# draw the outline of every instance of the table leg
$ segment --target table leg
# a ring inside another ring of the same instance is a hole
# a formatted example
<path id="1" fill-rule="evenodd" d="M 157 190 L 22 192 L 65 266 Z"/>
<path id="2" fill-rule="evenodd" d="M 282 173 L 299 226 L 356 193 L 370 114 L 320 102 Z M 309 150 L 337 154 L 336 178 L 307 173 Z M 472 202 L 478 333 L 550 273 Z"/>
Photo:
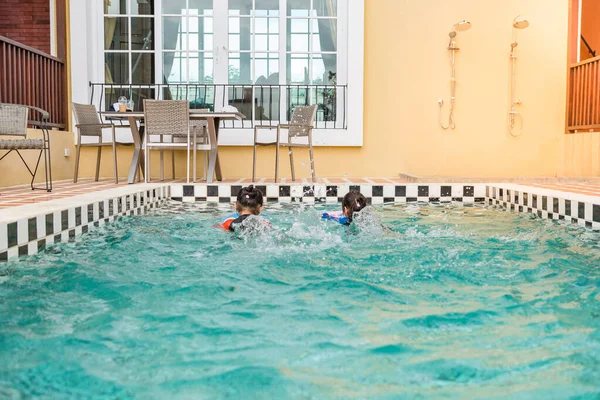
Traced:
<path id="1" fill-rule="evenodd" d="M 216 134 L 216 126 L 215 122 L 216 118 L 207 118 L 207 125 L 209 137 L 209 141 L 212 147 L 209 153 L 209 158 L 207 176 L 207 183 L 212 183 L 216 165 L 217 158 L 217 154 L 218 140 Z"/>
<path id="2" fill-rule="evenodd" d="M 144 134 L 144 128 L 142 127 L 138 130 L 137 124 L 138 120 L 134 117 L 128 117 L 129 122 L 134 144 L 134 150 L 129 172 L 128 177 L 128 183 L 131 184 L 135 183 L 136 172 L 137 172 L 139 166 L 141 166 L 143 172 L 144 170 L 144 153 L 142 147 L 143 140 Z"/>
<path id="3" fill-rule="evenodd" d="M 215 156 L 215 172 L 217 181 L 222 181 L 222 174 L 218 155 L 218 151 Z M 214 119 L 215 129 L 215 136 L 217 140 L 217 148 L 218 146 L 218 137 L 220 122 L 220 118 L 216 118 Z"/>

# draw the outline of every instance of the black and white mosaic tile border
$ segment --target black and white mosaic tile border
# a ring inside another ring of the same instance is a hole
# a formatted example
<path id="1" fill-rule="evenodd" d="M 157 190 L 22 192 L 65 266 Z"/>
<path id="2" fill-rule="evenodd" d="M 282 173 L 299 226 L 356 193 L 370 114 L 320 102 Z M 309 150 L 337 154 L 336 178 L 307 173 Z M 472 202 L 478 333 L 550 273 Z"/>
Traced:
<path id="1" fill-rule="evenodd" d="M 543 219 L 562 220 L 597 230 L 600 230 L 600 197 L 589 196 L 521 185 L 487 185 L 486 190 L 486 204 L 503 207 L 509 211 L 534 214 Z"/>
<path id="2" fill-rule="evenodd" d="M 310 204 L 319 203 L 339 203 L 347 192 L 351 190 L 358 190 L 373 204 L 396 203 L 468 203 L 485 203 L 485 184 L 479 184 L 362 184 L 358 185 L 350 184 L 335 184 L 331 185 L 319 184 L 258 184 L 255 186 L 262 191 L 267 203 L 280 202 L 284 203 L 297 202 Z M 177 201 L 192 202 L 230 203 L 236 201 L 236 197 L 240 189 L 249 184 L 216 184 L 212 185 L 202 184 L 171 184 L 171 198 Z"/>
<path id="3" fill-rule="evenodd" d="M 78 236 L 88 232 L 91 228 L 100 226 L 128 215 L 143 215 L 149 210 L 157 207 L 169 199 L 169 186 L 155 188 L 118 196 L 111 197 L 86 204 L 69 207 L 62 210 L 54 211 L 27 218 L 23 218 L 0 223 L 0 263 L 38 253 L 51 244 L 72 241 Z"/>

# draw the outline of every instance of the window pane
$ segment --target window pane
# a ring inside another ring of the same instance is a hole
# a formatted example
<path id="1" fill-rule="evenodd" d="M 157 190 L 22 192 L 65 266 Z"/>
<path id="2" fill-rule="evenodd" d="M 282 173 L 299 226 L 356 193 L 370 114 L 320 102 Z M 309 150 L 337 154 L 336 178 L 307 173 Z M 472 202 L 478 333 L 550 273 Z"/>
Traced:
<path id="1" fill-rule="evenodd" d="M 317 16 L 322 17 L 333 17 L 337 16 L 337 0 L 313 0 L 313 4 L 316 11 Z"/>
<path id="2" fill-rule="evenodd" d="M 230 34 L 229 37 L 229 51 L 234 52 L 238 52 L 240 49 L 239 39 L 239 35 L 235 34 Z"/>
<path id="3" fill-rule="evenodd" d="M 185 13 L 186 5 L 186 0 L 169 0 L 165 1 L 163 0 L 162 5 L 162 10 L 163 14 L 183 14 Z"/>
<path id="4" fill-rule="evenodd" d="M 279 19 L 273 18 L 269 18 L 269 29 L 270 33 L 279 33 Z"/>
<path id="5" fill-rule="evenodd" d="M 213 53 L 189 53 L 189 83 L 212 83 L 214 80 L 214 68 Z"/>
<path id="6" fill-rule="evenodd" d="M 154 81 L 154 53 L 132 53 L 132 84 L 152 84 Z"/>
<path id="7" fill-rule="evenodd" d="M 105 50 L 128 50 L 128 19 L 125 17 L 104 17 L 104 30 Z"/>
<path id="8" fill-rule="evenodd" d="M 203 31 L 206 33 L 213 33 L 213 18 L 212 18 L 207 17 L 203 18 Z"/>
<path id="9" fill-rule="evenodd" d="M 295 52 L 308 52 L 309 50 L 308 35 L 304 34 L 292 34 L 290 38 L 289 46 L 289 50 Z"/>
<path id="10" fill-rule="evenodd" d="M 105 61 L 106 65 L 105 72 L 105 84 L 114 83 L 125 84 L 129 83 L 129 53 L 105 53 Z"/>
<path id="11" fill-rule="evenodd" d="M 212 15 L 213 0 L 189 0 L 189 15 Z"/>
<path id="12" fill-rule="evenodd" d="M 308 34 L 309 32 L 309 19 L 288 19 L 288 31 L 291 33 L 304 33 Z"/>
<path id="13" fill-rule="evenodd" d="M 315 55 L 313 61 L 311 73 L 312 83 L 315 84 L 333 84 L 336 82 L 337 66 L 337 56 L 334 54 L 323 54 L 321 55 Z"/>
<path id="14" fill-rule="evenodd" d="M 154 0 L 131 0 L 130 5 L 130 15 L 154 15 Z"/>
<path id="15" fill-rule="evenodd" d="M 240 33 L 240 18 L 236 17 L 233 17 L 229 18 L 229 33 Z"/>
<path id="16" fill-rule="evenodd" d="M 279 47 L 279 38 L 278 36 L 270 35 L 269 38 L 269 51 L 278 51 Z"/>
<path id="17" fill-rule="evenodd" d="M 131 33 L 132 37 L 131 42 L 132 50 L 154 50 L 154 18 L 147 18 L 131 17 Z"/>
<path id="18" fill-rule="evenodd" d="M 255 35 L 255 51 L 265 52 L 268 51 L 268 46 L 267 35 Z"/>
<path id="19" fill-rule="evenodd" d="M 168 84 L 183 83 L 187 82 L 187 63 L 185 57 L 185 53 L 179 52 L 163 52 L 163 82 Z"/>
<path id="20" fill-rule="evenodd" d="M 104 0 L 104 13 L 106 14 L 119 15 L 123 15 L 127 14 L 126 7 L 126 0 Z"/>
<path id="21" fill-rule="evenodd" d="M 308 55 L 288 54 L 287 57 L 287 64 L 288 68 L 287 75 L 287 81 L 289 84 L 302 83 L 308 83 L 309 69 L 309 59 Z"/>
<path id="22" fill-rule="evenodd" d="M 279 84 L 279 59 L 277 58 L 278 54 L 269 54 L 270 57 L 256 57 L 255 62 L 255 77 L 256 75 L 255 84 Z"/>
<path id="23" fill-rule="evenodd" d="M 251 66 L 252 66 L 250 53 L 233 53 L 230 55 L 229 70 L 229 83 L 252 83 Z"/>
<path id="24" fill-rule="evenodd" d="M 337 20 L 331 19 L 319 19 L 317 20 L 313 20 L 313 44 L 312 52 L 318 52 L 322 51 L 327 52 L 335 52 L 337 49 Z"/>
<path id="25" fill-rule="evenodd" d="M 182 20 L 186 17 L 163 17 L 163 25 L 162 29 L 163 33 L 163 49 L 168 50 L 182 50 L 186 39 L 181 31 L 182 29 Z"/>
<path id="26" fill-rule="evenodd" d="M 310 4 L 310 0 L 287 0 L 287 16 L 309 16 Z"/>
<path id="27" fill-rule="evenodd" d="M 260 33 L 264 34 L 268 33 L 268 29 L 269 27 L 267 18 L 255 18 L 255 33 Z"/>
<path id="28" fill-rule="evenodd" d="M 204 42 L 202 48 L 204 50 L 213 50 L 214 47 L 213 42 L 213 35 L 211 34 L 205 34 L 204 37 Z"/>
<path id="29" fill-rule="evenodd" d="M 229 0 L 229 15 L 244 15 L 248 16 L 251 15 L 252 7 L 252 0 Z M 222 1 L 224 0 L 217 0 Z"/>

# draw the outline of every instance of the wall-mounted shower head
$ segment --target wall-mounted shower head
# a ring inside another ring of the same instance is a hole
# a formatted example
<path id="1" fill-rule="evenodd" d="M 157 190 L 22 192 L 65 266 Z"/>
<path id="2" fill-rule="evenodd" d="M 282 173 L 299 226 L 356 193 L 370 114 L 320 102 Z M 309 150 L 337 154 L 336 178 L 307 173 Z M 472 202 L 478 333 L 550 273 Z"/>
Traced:
<path id="1" fill-rule="evenodd" d="M 471 28 L 471 23 L 465 20 L 463 20 L 454 25 L 454 29 L 457 31 L 465 31 Z"/>
<path id="2" fill-rule="evenodd" d="M 518 42 L 514 41 L 516 42 L 512 42 L 511 45 L 510 45 L 512 49 L 513 49 L 518 46 Z"/>
<path id="3" fill-rule="evenodd" d="M 456 37 L 457 36 L 457 32 L 456 31 L 452 31 L 449 33 L 449 37 L 452 39 Z"/>
<path id="4" fill-rule="evenodd" d="M 529 25 L 529 21 L 524 18 L 520 16 L 518 16 L 514 19 L 513 23 L 513 27 L 517 29 L 524 29 L 528 27 Z"/>

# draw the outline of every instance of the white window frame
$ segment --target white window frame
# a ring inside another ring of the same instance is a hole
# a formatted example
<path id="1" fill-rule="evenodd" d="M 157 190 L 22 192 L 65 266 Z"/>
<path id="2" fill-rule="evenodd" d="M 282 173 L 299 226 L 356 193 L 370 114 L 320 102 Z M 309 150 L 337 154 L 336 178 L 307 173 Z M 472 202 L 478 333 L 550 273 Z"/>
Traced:
<path id="1" fill-rule="evenodd" d="M 313 134 L 313 145 L 318 146 L 339 146 L 358 147 L 363 145 L 364 58 L 364 0 L 348 0 L 348 8 L 341 7 L 338 16 L 338 29 L 340 37 L 347 37 L 346 41 L 340 41 L 337 57 L 348 61 L 338 64 L 338 76 L 346 76 L 346 129 L 314 129 Z M 71 41 L 71 54 L 79 54 L 80 56 L 71 58 L 71 70 L 73 86 L 73 101 L 89 102 L 89 91 L 88 82 L 104 82 L 104 48 L 103 41 L 104 23 L 103 0 L 92 0 L 88 2 L 71 2 L 71 31 L 79 32 Z M 253 136 L 252 129 L 233 129 L 221 128 L 219 138 L 219 145 L 228 146 L 245 146 L 252 145 Z M 217 29 L 223 29 L 224 38 L 228 38 L 228 30 L 225 24 L 213 24 L 215 69 L 214 80 L 219 83 L 226 82 L 227 77 L 219 76 L 218 70 L 224 69 L 226 73 L 228 68 L 218 68 L 216 63 L 228 65 L 227 48 L 217 42 Z M 162 16 L 155 16 L 154 52 L 156 61 L 155 82 L 162 82 L 162 44 L 161 33 Z M 285 0 L 280 0 L 281 17 L 280 22 L 280 32 L 285 32 L 286 17 Z M 226 2 L 221 0 L 215 1 L 214 19 L 217 19 L 217 8 L 223 8 L 222 12 L 227 12 L 227 7 L 217 6 Z M 287 49 L 286 35 L 280 34 L 280 43 Z M 281 52 L 279 64 L 285 64 L 287 53 Z M 286 83 L 286 78 L 280 65 L 280 82 Z M 159 9 L 163 0 L 156 0 L 154 8 Z"/>

